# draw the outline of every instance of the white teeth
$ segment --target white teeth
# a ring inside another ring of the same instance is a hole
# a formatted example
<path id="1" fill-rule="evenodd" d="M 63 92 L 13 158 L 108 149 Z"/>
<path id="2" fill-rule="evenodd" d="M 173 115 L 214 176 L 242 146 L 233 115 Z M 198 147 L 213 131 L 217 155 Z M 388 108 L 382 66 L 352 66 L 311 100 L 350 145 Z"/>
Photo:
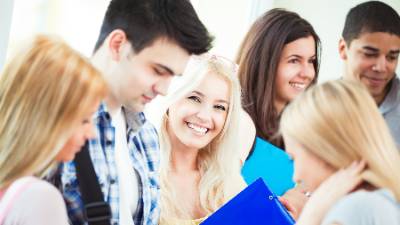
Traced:
<path id="1" fill-rule="evenodd" d="M 303 83 L 298 83 L 290 82 L 289 84 L 293 87 L 297 89 L 298 89 L 302 90 L 306 88 L 306 85 Z"/>
<path id="2" fill-rule="evenodd" d="M 203 136 L 208 130 L 207 128 L 198 126 L 194 124 L 188 122 L 188 124 L 187 122 L 188 127 L 192 129 L 198 133 L 202 134 Z"/>

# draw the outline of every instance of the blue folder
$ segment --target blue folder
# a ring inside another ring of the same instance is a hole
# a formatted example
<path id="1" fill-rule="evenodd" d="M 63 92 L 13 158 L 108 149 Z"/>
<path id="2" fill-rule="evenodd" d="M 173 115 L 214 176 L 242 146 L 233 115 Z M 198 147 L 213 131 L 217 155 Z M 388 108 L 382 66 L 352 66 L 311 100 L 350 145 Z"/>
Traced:
<path id="1" fill-rule="evenodd" d="M 275 194 L 269 189 L 261 178 L 258 179 L 219 209 L 204 221 L 200 225 L 293 225 L 295 222 L 285 208 L 280 202 Z"/>

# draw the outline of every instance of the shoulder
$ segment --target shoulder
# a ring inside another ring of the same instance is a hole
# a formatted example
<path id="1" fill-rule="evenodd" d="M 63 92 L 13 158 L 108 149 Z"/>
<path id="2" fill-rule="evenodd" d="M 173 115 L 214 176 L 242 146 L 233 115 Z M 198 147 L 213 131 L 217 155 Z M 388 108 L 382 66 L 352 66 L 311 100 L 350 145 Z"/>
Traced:
<path id="1" fill-rule="evenodd" d="M 68 219 L 67 214 L 66 208 L 62 197 L 60 193 L 54 186 L 47 182 L 36 178 L 29 185 L 20 195 L 15 201 L 9 214 L 7 220 L 10 221 L 17 221 L 18 224 L 67 224 Z"/>
<path id="2" fill-rule="evenodd" d="M 400 213 L 399 204 L 395 200 L 388 190 L 381 189 L 374 191 L 357 191 L 345 196 L 341 199 L 333 206 L 324 219 L 324 224 L 329 224 L 335 222 L 339 222 L 343 224 L 366 224 L 366 221 L 381 221 L 376 224 L 396 224 L 396 222 L 400 222 Z"/>
<path id="3" fill-rule="evenodd" d="M 20 200 L 24 200 L 28 202 L 38 202 L 41 206 L 45 200 L 46 204 L 53 205 L 64 205 L 63 198 L 61 194 L 57 189 L 56 187 L 49 183 L 45 181 L 39 179 L 35 179 L 35 181 L 31 183 L 27 189 L 22 193 L 20 197 L 21 197 Z"/>

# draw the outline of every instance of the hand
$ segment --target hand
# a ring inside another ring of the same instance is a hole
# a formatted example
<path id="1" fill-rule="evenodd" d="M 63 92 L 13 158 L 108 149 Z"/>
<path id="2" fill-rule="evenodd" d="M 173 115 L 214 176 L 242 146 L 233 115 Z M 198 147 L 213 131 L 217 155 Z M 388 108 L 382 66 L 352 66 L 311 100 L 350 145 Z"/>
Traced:
<path id="1" fill-rule="evenodd" d="M 338 200 L 352 191 L 362 182 L 361 174 L 365 167 L 365 161 L 359 162 L 353 162 L 350 166 L 345 169 L 342 169 L 338 171 L 325 180 L 316 190 L 311 196 L 309 200 L 305 206 L 303 211 L 301 214 L 297 224 L 299 225 L 304 224 L 310 225 L 315 224 L 320 224 L 323 218 L 328 211 Z"/>
<path id="2" fill-rule="evenodd" d="M 305 195 L 306 191 L 300 186 L 296 186 L 296 187 L 289 190 L 281 197 L 279 199 L 280 201 L 285 207 L 294 219 L 297 220 L 304 206 L 308 199 L 309 198 Z"/>

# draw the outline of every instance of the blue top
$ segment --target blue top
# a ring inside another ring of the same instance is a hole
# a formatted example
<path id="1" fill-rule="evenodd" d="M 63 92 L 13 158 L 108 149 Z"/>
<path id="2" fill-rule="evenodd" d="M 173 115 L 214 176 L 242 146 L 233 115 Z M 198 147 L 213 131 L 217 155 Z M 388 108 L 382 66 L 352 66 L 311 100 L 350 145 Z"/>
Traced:
<path id="1" fill-rule="evenodd" d="M 242 171 L 242 175 L 247 184 L 251 184 L 253 182 L 258 178 L 261 177 L 268 186 L 275 194 L 279 196 L 283 195 L 286 191 L 294 187 L 295 184 L 292 179 L 293 173 L 293 161 L 286 152 L 266 141 L 259 137 L 256 137 L 256 139 L 252 155 L 246 160 L 243 166 Z"/>

